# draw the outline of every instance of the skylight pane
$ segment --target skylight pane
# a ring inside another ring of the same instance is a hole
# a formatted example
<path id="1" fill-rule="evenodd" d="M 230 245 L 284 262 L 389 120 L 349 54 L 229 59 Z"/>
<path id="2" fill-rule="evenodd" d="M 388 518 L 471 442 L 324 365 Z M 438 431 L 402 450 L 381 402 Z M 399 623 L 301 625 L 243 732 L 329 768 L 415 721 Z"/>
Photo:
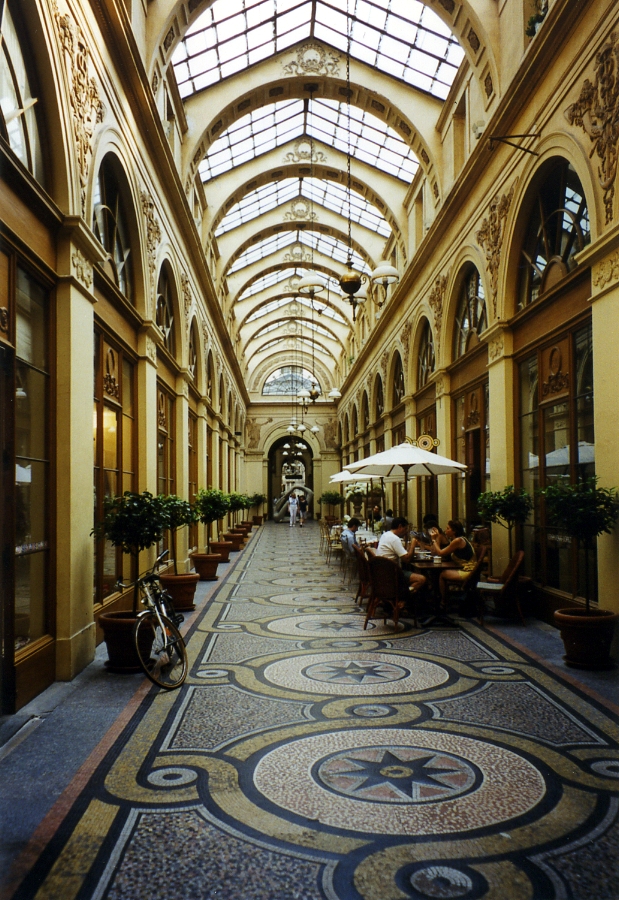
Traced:
<path id="1" fill-rule="evenodd" d="M 249 29 L 266 22 L 273 17 L 274 9 L 273 0 L 262 0 L 264 1 L 251 6 L 247 4 L 246 20 Z M 272 34 L 272 25 L 268 25 L 269 29 Z"/>
<path id="2" fill-rule="evenodd" d="M 327 43 L 340 50 L 345 52 L 347 45 L 347 40 L 346 36 L 329 28 L 317 19 L 314 26 L 314 33 L 317 38 Z"/>

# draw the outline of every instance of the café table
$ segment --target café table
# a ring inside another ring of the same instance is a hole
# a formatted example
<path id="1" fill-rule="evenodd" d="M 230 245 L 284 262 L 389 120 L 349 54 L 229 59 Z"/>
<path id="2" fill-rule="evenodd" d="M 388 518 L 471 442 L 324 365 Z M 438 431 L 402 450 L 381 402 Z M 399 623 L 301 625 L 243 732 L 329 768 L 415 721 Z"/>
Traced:
<path id="1" fill-rule="evenodd" d="M 425 576 L 429 583 L 430 589 L 435 605 L 435 613 L 420 623 L 425 627 L 432 625 L 443 625 L 455 628 L 459 627 L 456 622 L 440 610 L 441 600 L 439 581 L 441 573 L 448 569 L 457 569 L 461 566 L 454 561 L 441 559 L 441 562 L 434 562 L 433 558 L 415 558 L 408 564 L 414 571 Z"/>

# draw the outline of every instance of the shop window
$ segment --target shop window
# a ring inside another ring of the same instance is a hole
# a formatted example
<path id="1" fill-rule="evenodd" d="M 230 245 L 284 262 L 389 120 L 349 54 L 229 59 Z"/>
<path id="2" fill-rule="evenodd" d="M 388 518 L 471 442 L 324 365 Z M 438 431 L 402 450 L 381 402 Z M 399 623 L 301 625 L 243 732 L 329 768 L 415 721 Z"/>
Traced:
<path id="1" fill-rule="evenodd" d="M 369 408 L 368 397 L 366 392 L 364 392 L 362 400 L 362 429 L 364 432 L 368 430 L 370 423 L 369 412 Z"/>
<path id="2" fill-rule="evenodd" d="M 454 509 L 457 517 L 469 528 L 478 523 L 477 502 L 480 493 L 490 489 L 489 391 L 488 381 L 472 385 L 454 398 L 455 448 L 455 459 L 468 467 L 466 473 L 453 475 L 453 493 Z"/>
<path id="3" fill-rule="evenodd" d="M 49 393 L 48 308 L 46 292 L 23 269 L 18 268 L 16 289 L 15 418 L 15 604 L 14 632 L 16 652 L 50 632 L 49 585 L 48 581 L 49 547 L 49 452 L 48 437 L 50 400 Z"/>
<path id="4" fill-rule="evenodd" d="M 0 15 L 2 40 L 0 44 L 0 134 L 8 143 L 11 149 L 22 163 L 41 184 L 45 182 L 42 150 L 37 115 L 39 114 L 37 97 L 33 95 L 33 74 L 29 69 L 25 44 L 21 42 L 9 4 L 5 3 Z"/>
<path id="5" fill-rule="evenodd" d="M 399 353 L 396 353 L 393 376 L 392 389 L 392 407 L 396 407 L 403 401 L 405 394 L 405 388 L 404 375 L 401 357 L 400 357 Z"/>
<path id="6" fill-rule="evenodd" d="M 197 364 L 198 360 L 197 349 L 197 337 L 195 327 L 192 326 L 189 337 L 188 360 L 188 370 L 190 377 L 195 384 L 197 381 Z"/>
<path id="7" fill-rule="evenodd" d="M 174 309 L 172 289 L 172 279 L 167 265 L 162 267 L 158 280 L 156 304 L 156 323 L 163 335 L 165 349 L 174 357 Z"/>
<path id="8" fill-rule="evenodd" d="M 122 196 L 128 192 L 121 186 L 122 174 L 118 163 L 112 155 L 107 155 L 102 162 L 94 187 L 93 208 L 93 232 L 106 252 L 106 256 L 101 265 L 106 274 L 111 278 L 121 292 L 128 300 L 133 301 L 134 290 L 133 285 L 133 270 L 131 249 L 126 211 Z"/>
<path id="9" fill-rule="evenodd" d="M 135 427 L 134 362 L 108 340 L 105 335 L 96 330 L 94 337 L 94 403 L 93 420 L 94 462 L 94 522 L 100 521 L 103 515 L 104 498 L 116 496 L 135 489 Z M 131 560 L 108 542 L 99 539 L 95 544 L 94 589 L 94 603 L 101 603 L 106 597 L 115 592 L 117 579 L 131 579 Z"/>
<path id="10" fill-rule="evenodd" d="M 157 488 L 158 494 L 169 495 L 175 493 L 175 480 L 174 476 L 175 462 L 174 417 L 174 400 L 163 387 L 158 386 L 157 394 L 158 400 L 157 420 L 158 426 L 157 467 Z"/>
<path id="11" fill-rule="evenodd" d="M 574 483 L 595 475 L 595 446 L 593 421 L 593 367 L 591 325 L 587 324 L 543 347 L 519 365 L 520 417 L 520 479 L 522 487 L 535 496 L 536 489 L 555 482 Z M 525 561 L 529 573 L 537 582 L 570 594 L 584 596 L 586 591 L 585 579 L 584 549 L 580 548 L 581 566 L 577 565 L 576 550 L 568 536 L 557 529 L 545 528 L 542 509 L 538 497 L 529 523 L 523 527 Z M 589 563 L 589 597 L 597 597 L 596 570 L 596 549 L 591 549 Z"/>
<path id="12" fill-rule="evenodd" d="M 435 371 L 435 354 L 432 330 L 429 322 L 425 320 L 419 347 L 418 360 L 417 387 L 418 391 L 426 385 L 430 376 Z"/>
<path id="13" fill-rule="evenodd" d="M 576 267 L 575 257 L 590 241 L 590 225 L 586 200 L 582 186 L 574 169 L 566 160 L 558 159 L 551 164 L 551 170 L 531 200 L 531 213 L 528 221 L 526 235 L 521 253 L 521 273 L 519 285 L 519 310 L 534 302 Z"/>

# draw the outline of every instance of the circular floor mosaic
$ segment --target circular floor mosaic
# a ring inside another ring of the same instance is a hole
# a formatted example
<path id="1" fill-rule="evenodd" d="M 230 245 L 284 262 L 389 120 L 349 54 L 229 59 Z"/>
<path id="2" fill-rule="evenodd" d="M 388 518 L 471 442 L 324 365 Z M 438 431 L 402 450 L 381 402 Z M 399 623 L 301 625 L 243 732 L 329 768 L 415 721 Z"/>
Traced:
<path id="1" fill-rule="evenodd" d="M 299 638 L 344 636 L 366 636 L 374 638 L 382 634 L 394 634 L 393 622 L 388 620 L 386 625 L 380 620 L 375 620 L 368 623 L 367 629 L 363 630 L 364 616 L 360 614 L 330 614 L 318 617 L 307 615 L 282 618 L 268 623 L 268 630 L 276 633 L 299 637 Z M 404 626 L 400 621 L 397 631 L 403 630 Z"/>
<path id="2" fill-rule="evenodd" d="M 371 656 L 365 657 L 357 653 L 341 653 L 315 654 L 283 659 L 266 667 L 264 677 L 272 683 L 282 687 L 314 693 L 351 696 L 378 696 L 400 694 L 430 689 L 444 683 L 449 677 L 449 673 L 442 667 L 426 661 L 409 657 L 405 658 L 393 654 L 373 652 Z"/>
<path id="3" fill-rule="evenodd" d="M 353 604 L 353 599 L 350 594 L 346 595 L 342 595 L 335 592 L 329 593 L 320 591 L 313 593 L 289 593 L 279 594 L 269 597 L 269 602 L 282 605 L 301 606 L 310 605 L 327 601 L 334 604 L 342 603 Z"/>
<path id="4" fill-rule="evenodd" d="M 297 739 L 268 752 L 259 762 L 254 773 L 254 785 L 269 801 L 290 812 L 335 828 L 370 833 L 409 835 L 432 835 L 462 832 L 506 822 L 528 812 L 545 796 L 545 784 L 540 772 L 529 762 L 510 750 L 471 738 L 420 729 L 372 729 L 347 730 Z"/>
<path id="5" fill-rule="evenodd" d="M 320 576 L 312 575 L 298 579 L 296 572 L 291 572 L 291 576 L 287 578 L 279 578 L 272 580 L 272 584 L 285 586 L 294 591 L 303 591 L 309 585 L 315 585 L 323 588 L 330 584 L 337 584 L 341 589 L 341 577 L 338 575 L 324 575 Z M 291 583 L 294 577 L 295 583 Z"/>

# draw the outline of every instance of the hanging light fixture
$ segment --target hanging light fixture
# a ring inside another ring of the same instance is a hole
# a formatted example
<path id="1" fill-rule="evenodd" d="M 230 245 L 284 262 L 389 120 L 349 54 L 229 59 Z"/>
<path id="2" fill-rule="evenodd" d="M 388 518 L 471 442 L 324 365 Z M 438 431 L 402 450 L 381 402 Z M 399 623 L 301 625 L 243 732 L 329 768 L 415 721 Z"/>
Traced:
<path id="1" fill-rule="evenodd" d="M 334 388 L 329 392 L 328 397 L 334 401 L 340 399 L 342 395 L 340 391 L 336 388 Z"/>
<path id="2" fill-rule="evenodd" d="M 315 425 L 309 430 L 315 435 L 319 433 L 320 432 L 320 428 L 316 425 Z"/>
<path id="3" fill-rule="evenodd" d="M 386 300 L 388 290 L 390 285 L 399 283 L 399 274 L 396 268 L 387 261 L 382 259 L 377 268 L 371 274 L 371 282 L 378 287 L 382 287 L 382 299 L 377 304 L 380 310 Z"/>
<path id="4" fill-rule="evenodd" d="M 313 244 L 310 247 L 311 258 L 310 267 L 310 272 L 300 280 L 297 286 L 297 290 L 302 294 L 309 297 L 312 304 L 315 295 L 323 291 L 327 286 L 326 282 L 314 269 L 314 264 L 313 253 L 314 249 Z M 310 221 L 314 221 L 313 208 L 313 165 L 314 159 L 313 136 L 313 130 L 311 125 L 307 128 L 310 146 Z M 311 101 L 313 92 L 318 89 L 318 84 L 307 84 L 306 89 L 310 92 L 310 97 L 305 101 L 306 105 L 306 115 L 312 112 Z"/>

